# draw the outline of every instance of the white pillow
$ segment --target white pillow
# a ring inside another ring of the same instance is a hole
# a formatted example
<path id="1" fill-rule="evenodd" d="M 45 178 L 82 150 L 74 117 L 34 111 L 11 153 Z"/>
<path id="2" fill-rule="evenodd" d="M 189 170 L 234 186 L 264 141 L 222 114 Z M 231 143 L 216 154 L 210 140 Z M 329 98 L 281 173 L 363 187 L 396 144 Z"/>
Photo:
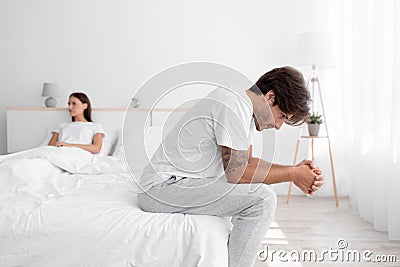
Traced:
<path id="1" fill-rule="evenodd" d="M 122 138 L 122 134 L 121 130 L 118 134 L 117 138 L 117 142 L 114 150 L 112 154 L 112 156 L 116 157 L 122 160 L 124 159 L 124 157 L 123 152 L 124 154 Z"/>
<path id="2" fill-rule="evenodd" d="M 44 136 L 40 144 L 39 143 L 39 147 L 46 146 L 47 146 L 50 141 L 51 137 L 52 137 L 52 133 L 50 129 L 46 129 L 45 132 Z"/>
<path id="3" fill-rule="evenodd" d="M 102 144 L 101 151 L 97 154 L 99 155 L 108 156 L 112 155 L 117 143 L 118 136 L 118 132 L 116 131 L 113 132 L 105 133 L 105 135 L 102 140 Z"/>
<path id="4" fill-rule="evenodd" d="M 127 132 L 124 136 L 124 140 L 122 140 L 122 135 L 119 136 L 117 145 L 113 155 L 118 158 L 124 160 L 124 150 L 127 158 L 126 159 L 131 171 L 138 173 L 140 173 L 151 158 L 160 144 L 162 140 L 162 135 L 163 127 L 149 127 L 144 130 L 141 128 L 134 128 Z M 139 142 L 143 142 L 144 140 L 144 152 L 143 147 Z M 126 151 L 124 149 L 124 143 L 126 147 Z"/>

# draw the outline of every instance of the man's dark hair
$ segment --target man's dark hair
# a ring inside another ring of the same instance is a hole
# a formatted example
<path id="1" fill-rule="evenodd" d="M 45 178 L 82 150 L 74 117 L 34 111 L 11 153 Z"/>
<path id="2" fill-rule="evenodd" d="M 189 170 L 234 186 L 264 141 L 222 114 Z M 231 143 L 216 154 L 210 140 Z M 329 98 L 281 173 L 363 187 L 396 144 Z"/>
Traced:
<path id="1" fill-rule="evenodd" d="M 271 90 L 273 90 L 275 97 L 275 101 L 272 105 L 277 105 L 281 111 L 287 114 L 293 114 L 292 118 L 284 122 L 290 125 L 299 125 L 306 121 L 309 115 L 309 109 L 310 95 L 302 74 L 293 67 L 286 66 L 284 67 L 276 68 L 266 73 L 262 76 L 259 79 L 250 89 L 250 90 L 259 95 L 263 94 L 264 95 Z"/>

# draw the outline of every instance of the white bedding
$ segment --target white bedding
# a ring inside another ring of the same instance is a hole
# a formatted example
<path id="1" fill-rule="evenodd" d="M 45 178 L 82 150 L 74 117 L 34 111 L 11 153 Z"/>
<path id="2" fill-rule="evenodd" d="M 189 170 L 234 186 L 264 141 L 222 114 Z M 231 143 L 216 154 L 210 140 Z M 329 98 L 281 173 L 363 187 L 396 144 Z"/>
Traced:
<path id="1" fill-rule="evenodd" d="M 231 225 L 229 220 L 211 216 L 174 214 L 157 214 L 144 212 L 138 207 L 136 194 L 140 191 L 131 178 L 123 162 L 114 157 L 99 157 L 77 148 L 42 147 L 10 155 L 0 156 L 0 266 L 175 266 L 227 266 L 227 242 Z"/>

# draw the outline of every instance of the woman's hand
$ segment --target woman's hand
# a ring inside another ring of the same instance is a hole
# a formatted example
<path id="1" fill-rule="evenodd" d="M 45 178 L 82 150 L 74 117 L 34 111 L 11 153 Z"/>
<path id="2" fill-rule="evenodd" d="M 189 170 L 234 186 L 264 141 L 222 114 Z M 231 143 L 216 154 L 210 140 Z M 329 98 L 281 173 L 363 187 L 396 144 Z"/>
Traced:
<path id="1" fill-rule="evenodd" d="M 72 146 L 68 143 L 62 142 L 56 142 L 55 146 L 57 147 L 66 146 Z"/>

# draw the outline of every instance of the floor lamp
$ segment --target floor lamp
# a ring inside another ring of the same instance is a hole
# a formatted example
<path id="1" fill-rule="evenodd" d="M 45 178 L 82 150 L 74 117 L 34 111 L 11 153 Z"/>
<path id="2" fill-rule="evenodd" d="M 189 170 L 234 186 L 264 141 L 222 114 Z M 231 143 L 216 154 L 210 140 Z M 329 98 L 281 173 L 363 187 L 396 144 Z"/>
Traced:
<path id="1" fill-rule="evenodd" d="M 296 56 L 296 66 L 304 66 L 311 67 L 312 75 L 307 82 L 307 87 L 311 90 L 312 105 L 311 109 L 314 114 L 315 110 L 315 90 L 318 89 L 319 99 L 321 104 L 326 133 L 326 136 L 299 136 L 296 145 L 294 160 L 294 166 L 296 163 L 299 144 L 301 139 L 311 139 L 312 145 L 312 160 L 314 160 L 314 138 L 327 138 L 328 142 L 331 168 L 333 184 L 336 203 L 338 207 L 338 201 L 336 185 L 331 148 L 325 111 L 321 92 L 321 88 L 317 74 L 317 70 L 332 68 L 334 67 L 334 59 L 333 55 L 332 42 L 326 33 L 315 32 L 299 34 Z M 292 184 L 290 182 L 286 203 L 289 203 Z"/>

